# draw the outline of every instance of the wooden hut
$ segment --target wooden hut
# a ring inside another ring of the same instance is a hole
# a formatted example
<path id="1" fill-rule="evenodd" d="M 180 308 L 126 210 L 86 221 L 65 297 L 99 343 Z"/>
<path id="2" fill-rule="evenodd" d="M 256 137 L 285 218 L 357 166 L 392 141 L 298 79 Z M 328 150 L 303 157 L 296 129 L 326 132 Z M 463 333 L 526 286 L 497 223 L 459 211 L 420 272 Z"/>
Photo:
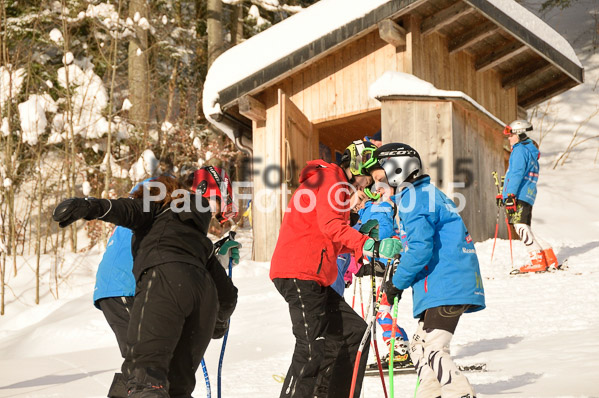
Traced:
<path id="1" fill-rule="evenodd" d="M 503 124 L 526 115 L 525 110 L 583 82 L 583 69 L 572 48 L 560 35 L 531 13 L 512 0 L 323 0 L 223 53 L 210 68 L 204 90 L 204 112 L 208 119 L 253 157 L 253 197 L 254 259 L 261 261 L 269 260 L 275 245 L 288 198 L 298 183 L 298 173 L 307 160 L 321 157 L 332 162 L 351 141 L 374 133 L 382 128 L 383 142 L 401 141 L 412 145 L 421 153 L 426 169 L 436 184 L 450 195 L 466 201 L 462 214 L 475 241 L 493 237 L 496 212 L 492 171 L 505 172 Z M 431 85 L 430 93 L 409 93 L 396 86 L 392 92 L 370 96 L 369 89 L 377 81 L 381 84 L 385 72 L 401 72 Z"/>

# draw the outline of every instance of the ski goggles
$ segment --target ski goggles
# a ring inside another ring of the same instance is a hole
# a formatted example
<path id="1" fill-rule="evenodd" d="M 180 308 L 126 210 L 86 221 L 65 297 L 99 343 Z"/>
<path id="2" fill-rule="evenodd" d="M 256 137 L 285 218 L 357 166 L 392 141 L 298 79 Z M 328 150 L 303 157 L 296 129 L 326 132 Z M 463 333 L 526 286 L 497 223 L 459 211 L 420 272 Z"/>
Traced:
<path id="1" fill-rule="evenodd" d="M 216 214 L 215 217 L 217 221 L 221 224 L 222 224 L 238 215 L 238 211 L 236 206 L 235 205 L 232 201 L 228 201 L 228 202 L 225 206 L 221 208 L 221 212 Z"/>
<path id="2" fill-rule="evenodd" d="M 512 129 L 512 127 L 508 125 L 506 125 L 503 131 L 503 135 L 505 136 L 509 136 L 515 134 L 519 134 L 528 132 L 533 130 L 532 126 L 527 128 L 515 129 L 517 130 Z"/>
<path id="3" fill-rule="evenodd" d="M 364 193 L 372 200 L 376 200 L 380 199 L 381 195 L 380 193 L 376 192 L 373 193 L 368 187 L 364 189 Z"/>
<path id="4" fill-rule="evenodd" d="M 368 169 L 372 167 L 377 164 L 377 158 L 373 155 L 377 148 L 364 148 L 362 152 L 361 159 L 361 166 L 360 171 L 364 170 L 364 171 L 368 172 Z"/>

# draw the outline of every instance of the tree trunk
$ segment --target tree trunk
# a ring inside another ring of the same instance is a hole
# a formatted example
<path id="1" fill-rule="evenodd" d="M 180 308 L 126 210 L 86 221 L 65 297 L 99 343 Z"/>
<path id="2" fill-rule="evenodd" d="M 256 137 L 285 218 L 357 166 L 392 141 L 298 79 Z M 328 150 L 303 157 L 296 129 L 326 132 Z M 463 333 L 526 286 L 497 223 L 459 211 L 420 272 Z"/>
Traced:
<path id="1" fill-rule="evenodd" d="M 231 46 L 234 46 L 240 43 L 243 39 L 243 1 L 239 2 L 239 3 L 232 6 L 231 19 Z"/>
<path id="2" fill-rule="evenodd" d="M 222 0 L 207 0 L 207 25 L 208 47 L 208 69 L 214 61 L 224 50 L 224 45 L 222 23 Z"/>
<path id="3" fill-rule="evenodd" d="M 149 73 L 148 40 L 147 32 L 138 24 L 142 17 L 148 19 L 149 9 L 146 0 L 130 0 L 129 5 L 129 16 L 134 22 L 133 29 L 136 35 L 129 40 L 128 63 L 129 99 L 132 104 L 129 114 L 130 122 L 146 134 L 148 130 L 149 114 L 150 105 L 149 104 Z M 140 15 L 136 18 L 136 13 Z"/>

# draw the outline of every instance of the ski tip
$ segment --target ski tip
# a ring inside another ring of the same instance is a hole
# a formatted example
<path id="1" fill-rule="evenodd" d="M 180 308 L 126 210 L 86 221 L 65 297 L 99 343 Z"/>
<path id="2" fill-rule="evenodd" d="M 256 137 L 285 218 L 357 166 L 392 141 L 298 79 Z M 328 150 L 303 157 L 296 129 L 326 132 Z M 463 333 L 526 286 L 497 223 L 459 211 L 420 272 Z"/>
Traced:
<path id="1" fill-rule="evenodd" d="M 474 363 L 476 364 L 462 365 L 457 365 L 460 371 L 469 372 L 486 372 L 487 370 L 487 364 L 485 363 Z"/>

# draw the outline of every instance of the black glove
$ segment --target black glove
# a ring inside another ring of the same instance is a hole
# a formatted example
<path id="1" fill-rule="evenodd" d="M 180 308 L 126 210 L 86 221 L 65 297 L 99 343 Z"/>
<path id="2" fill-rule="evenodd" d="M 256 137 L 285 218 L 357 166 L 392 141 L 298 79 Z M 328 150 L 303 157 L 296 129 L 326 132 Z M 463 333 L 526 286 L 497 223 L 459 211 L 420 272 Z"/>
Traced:
<path id="1" fill-rule="evenodd" d="M 396 288 L 392 281 L 394 273 L 396 269 L 397 265 L 395 263 L 387 266 L 391 269 L 389 269 L 385 276 L 384 285 L 384 291 L 386 294 L 387 300 L 389 304 L 393 305 L 395 297 L 397 297 L 399 301 L 403 292 L 403 290 Z"/>
<path id="2" fill-rule="evenodd" d="M 213 332 L 212 339 L 218 339 L 223 338 L 229 328 L 229 322 L 230 318 L 228 318 L 224 321 L 221 320 L 217 318 L 216 324 Z"/>
<path id="3" fill-rule="evenodd" d="M 385 273 L 385 266 L 382 262 L 375 260 L 374 261 L 373 265 L 374 263 L 373 269 L 374 267 L 374 272 L 375 276 L 379 277 L 383 277 Z"/>
<path id="4" fill-rule="evenodd" d="M 517 200 L 514 194 L 508 194 L 506 200 L 505 198 L 504 203 L 507 213 L 510 215 L 514 215 L 517 211 Z"/>
<path id="5" fill-rule="evenodd" d="M 373 272 L 371 263 L 367 262 L 365 262 L 360 268 L 356 274 L 355 273 L 356 277 L 361 277 L 369 275 L 372 275 L 372 271 Z"/>
<path id="6" fill-rule="evenodd" d="M 62 228 L 66 227 L 79 219 L 91 220 L 97 218 L 102 215 L 102 208 L 100 204 L 100 200 L 93 198 L 70 198 L 61 202 L 53 211 L 53 220 L 59 222 L 59 226 Z"/>

